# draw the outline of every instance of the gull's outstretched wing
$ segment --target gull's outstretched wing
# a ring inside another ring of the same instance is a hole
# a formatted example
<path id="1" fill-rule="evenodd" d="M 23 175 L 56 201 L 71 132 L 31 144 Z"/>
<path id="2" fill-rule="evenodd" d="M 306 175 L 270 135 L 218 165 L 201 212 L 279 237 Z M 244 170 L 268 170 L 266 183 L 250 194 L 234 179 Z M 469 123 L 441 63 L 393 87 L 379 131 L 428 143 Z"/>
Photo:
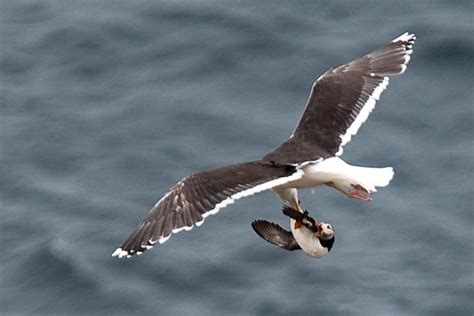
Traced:
<path id="1" fill-rule="evenodd" d="M 163 243 L 169 239 L 172 233 L 176 233 L 182 230 L 189 230 L 195 226 L 200 226 L 206 217 L 216 213 L 221 209 L 240 198 L 251 195 L 300 178 L 304 172 L 293 166 L 283 165 L 263 161 L 247 162 L 194 174 L 178 182 L 163 198 L 159 200 L 146 217 L 122 245 L 114 251 L 113 256 L 126 257 L 141 253 L 157 244 Z"/>
<path id="2" fill-rule="evenodd" d="M 274 223 L 263 220 L 258 219 L 252 222 L 252 227 L 257 234 L 262 238 L 267 241 L 282 248 L 290 251 L 295 250 L 301 249 L 291 232 L 284 229 L 280 226 Z"/>
<path id="3" fill-rule="evenodd" d="M 318 78 L 313 85 L 310 96 L 302 116 L 296 128 L 290 138 L 272 152 L 265 156 L 264 160 L 275 161 L 281 163 L 299 163 L 307 161 L 313 161 L 321 157 L 326 158 L 342 154 L 343 146 L 350 141 L 352 136 L 356 134 L 359 128 L 366 120 L 373 109 L 382 92 L 388 85 L 390 76 L 401 74 L 406 70 L 416 37 L 412 34 L 405 33 L 382 47 L 366 55 L 351 62 L 328 71 Z"/>

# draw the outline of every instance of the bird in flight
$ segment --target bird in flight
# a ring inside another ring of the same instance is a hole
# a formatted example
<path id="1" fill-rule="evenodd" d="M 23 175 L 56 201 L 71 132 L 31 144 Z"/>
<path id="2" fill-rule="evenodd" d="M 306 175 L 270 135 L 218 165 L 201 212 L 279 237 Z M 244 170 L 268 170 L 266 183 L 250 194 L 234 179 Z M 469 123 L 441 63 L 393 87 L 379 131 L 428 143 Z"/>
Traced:
<path id="1" fill-rule="evenodd" d="M 388 86 L 389 77 L 404 73 L 408 64 L 416 37 L 412 34 L 405 33 L 390 42 L 368 54 L 343 65 L 327 71 L 314 82 L 305 108 L 301 118 L 292 135 L 278 147 L 259 160 L 232 165 L 193 174 L 181 180 L 153 206 L 146 216 L 121 246 L 114 251 L 112 255 L 121 258 L 140 254 L 156 245 L 165 243 L 173 234 L 201 225 L 207 217 L 239 199 L 267 190 L 273 190 L 287 206 L 302 212 L 297 193 L 297 188 L 312 188 L 324 184 L 334 188 L 352 198 L 367 201 L 371 201 L 371 193 L 375 192 L 377 187 L 384 187 L 388 185 L 393 176 L 393 168 L 372 168 L 349 165 L 340 158 L 344 145 L 348 143 L 368 117 L 384 89 Z"/>
<path id="2" fill-rule="evenodd" d="M 307 211 L 301 212 L 290 207 L 284 206 L 282 212 L 290 218 L 290 222 L 291 232 L 286 230 L 277 224 L 266 221 L 267 220 L 258 219 L 252 222 L 252 227 L 258 235 L 268 242 L 290 251 L 302 249 L 308 256 L 319 258 L 329 253 L 335 241 L 335 233 L 332 225 L 315 219 L 310 216 Z"/>

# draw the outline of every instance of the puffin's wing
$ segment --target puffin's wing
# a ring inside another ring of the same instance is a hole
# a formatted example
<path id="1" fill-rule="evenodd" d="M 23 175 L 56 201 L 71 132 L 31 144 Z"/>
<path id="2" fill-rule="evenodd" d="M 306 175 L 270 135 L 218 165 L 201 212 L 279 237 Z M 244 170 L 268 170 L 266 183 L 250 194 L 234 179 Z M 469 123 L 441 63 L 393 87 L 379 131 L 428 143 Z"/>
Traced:
<path id="1" fill-rule="evenodd" d="M 304 219 L 306 217 L 305 214 L 296 210 L 291 207 L 284 205 L 282 208 L 282 210 L 283 214 L 295 220 L 299 220 L 300 221 Z"/>
<path id="2" fill-rule="evenodd" d="M 128 257 L 142 252 L 153 247 L 156 243 L 161 244 L 168 240 L 172 233 L 177 233 L 182 230 L 189 230 L 195 226 L 200 226 L 207 216 L 217 213 L 221 208 L 225 207 L 240 198 L 254 194 L 302 177 L 303 171 L 293 166 L 282 165 L 261 161 L 251 162 L 233 165 L 195 174 L 185 178 L 176 184 L 164 197 L 159 200 L 146 217 L 122 245 L 114 251 L 113 256 Z"/>
<path id="3" fill-rule="evenodd" d="M 302 213 L 292 208 L 285 205 L 284 205 L 282 209 L 283 214 L 301 223 L 310 230 L 314 232 L 315 232 L 319 231 L 316 225 L 316 220 L 310 216 L 306 210 L 304 213 Z"/>
<path id="4" fill-rule="evenodd" d="M 280 226 L 274 223 L 263 220 L 258 219 L 252 222 L 252 227 L 257 234 L 262 238 L 267 241 L 282 248 L 290 251 L 295 250 L 301 249 L 294 237 L 292 233 L 284 229 Z"/>
<path id="5" fill-rule="evenodd" d="M 390 76 L 401 74 L 406 70 L 416 37 L 412 34 L 405 33 L 382 47 L 366 55 L 351 62 L 330 70 L 317 79 L 313 85 L 306 107 L 300 120 L 291 137 L 273 152 L 263 158 L 267 160 L 290 163 L 298 163 L 302 156 L 306 161 L 315 160 L 321 157 L 329 157 L 342 154 L 342 147 L 350 141 L 352 136 L 356 134 L 359 128 L 366 120 L 373 109 L 382 92 L 388 85 Z M 293 152 L 299 152 L 299 156 L 290 157 Z"/>

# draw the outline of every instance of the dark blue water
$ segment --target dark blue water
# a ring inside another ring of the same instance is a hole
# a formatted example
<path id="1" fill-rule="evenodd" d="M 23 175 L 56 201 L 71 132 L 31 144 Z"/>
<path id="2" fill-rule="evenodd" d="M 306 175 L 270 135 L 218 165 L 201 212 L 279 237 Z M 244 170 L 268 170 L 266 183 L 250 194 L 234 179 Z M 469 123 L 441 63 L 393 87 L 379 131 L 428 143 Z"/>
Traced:
<path id="1" fill-rule="evenodd" d="M 472 315 L 474 310 L 473 209 L 474 144 L 473 139 L 473 5 L 471 1 L 297 2 L 251 1 L 228 2 L 74 1 L 5 1 L 0 2 L 0 239 L 2 250 L 0 270 L 0 314 L 81 314 L 234 315 L 339 315 Z M 257 159 L 289 136 L 303 109 L 313 80 L 329 68 L 364 54 L 408 30 L 419 37 L 407 73 L 393 80 L 367 123 L 345 148 L 344 159 L 353 164 L 371 166 L 394 166 L 396 174 L 390 186 L 377 192 L 372 204 L 351 200 L 332 189 L 320 188 L 300 196 L 313 215 L 333 223 L 338 238 L 329 256 L 317 261 L 300 253 L 288 253 L 264 242 L 252 230 L 249 223 L 257 217 L 287 224 L 276 197 L 270 191 L 238 202 L 208 219 L 201 228 L 174 236 L 169 242 L 133 260 L 118 260 L 109 256 L 166 190 L 189 173 L 242 161 Z"/>

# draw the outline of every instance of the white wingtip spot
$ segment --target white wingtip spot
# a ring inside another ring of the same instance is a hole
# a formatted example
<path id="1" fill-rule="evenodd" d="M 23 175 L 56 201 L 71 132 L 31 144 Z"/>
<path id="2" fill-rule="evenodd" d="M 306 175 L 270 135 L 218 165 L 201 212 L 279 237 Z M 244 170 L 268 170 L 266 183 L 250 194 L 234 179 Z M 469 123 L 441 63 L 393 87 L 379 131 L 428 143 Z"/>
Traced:
<path id="1" fill-rule="evenodd" d="M 204 215 L 203 218 L 201 221 L 195 223 L 196 226 L 198 227 L 202 225 L 205 219 L 204 220 Z"/>
<path id="2" fill-rule="evenodd" d="M 179 227 L 181 228 L 176 228 L 171 231 L 173 232 L 171 233 L 176 234 L 182 231 L 183 229 L 184 231 L 184 227 Z"/>
<path id="3" fill-rule="evenodd" d="M 160 237 L 158 241 L 160 245 L 161 244 L 162 244 L 166 242 L 171 236 L 171 234 L 165 237 Z"/>
<path id="4" fill-rule="evenodd" d="M 120 248 L 118 248 L 113 252 L 112 257 L 115 257 L 119 255 L 122 251 L 122 249 Z"/>
<path id="5" fill-rule="evenodd" d="M 119 258 L 122 258 L 126 256 L 128 257 L 128 252 L 123 250 L 121 250 L 121 251 L 118 255 Z"/>
<path id="6" fill-rule="evenodd" d="M 402 70 L 401 68 L 400 74 L 402 74 L 406 71 L 407 67 L 406 64 L 407 62 L 401 66 Z"/>
<path id="7" fill-rule="evenodd" d="M 184 230 L 186 231 L 190 231 L 193 227 L 193 225 L 189 226 L 185 226 L 178 228 L 173 229 L 172 232 L 174 234 L 176 234 Z"/>
<path id="8" fill-rule="evenodd" d="M 408 42 L 412 40 L 415 40 L 416 38 L 414 34 L 410 34 L 407 32 L 405 32 L 398 37 L 391 41 L 393 42 L 396 43 L 394 42 L 404 41 Z"/>

